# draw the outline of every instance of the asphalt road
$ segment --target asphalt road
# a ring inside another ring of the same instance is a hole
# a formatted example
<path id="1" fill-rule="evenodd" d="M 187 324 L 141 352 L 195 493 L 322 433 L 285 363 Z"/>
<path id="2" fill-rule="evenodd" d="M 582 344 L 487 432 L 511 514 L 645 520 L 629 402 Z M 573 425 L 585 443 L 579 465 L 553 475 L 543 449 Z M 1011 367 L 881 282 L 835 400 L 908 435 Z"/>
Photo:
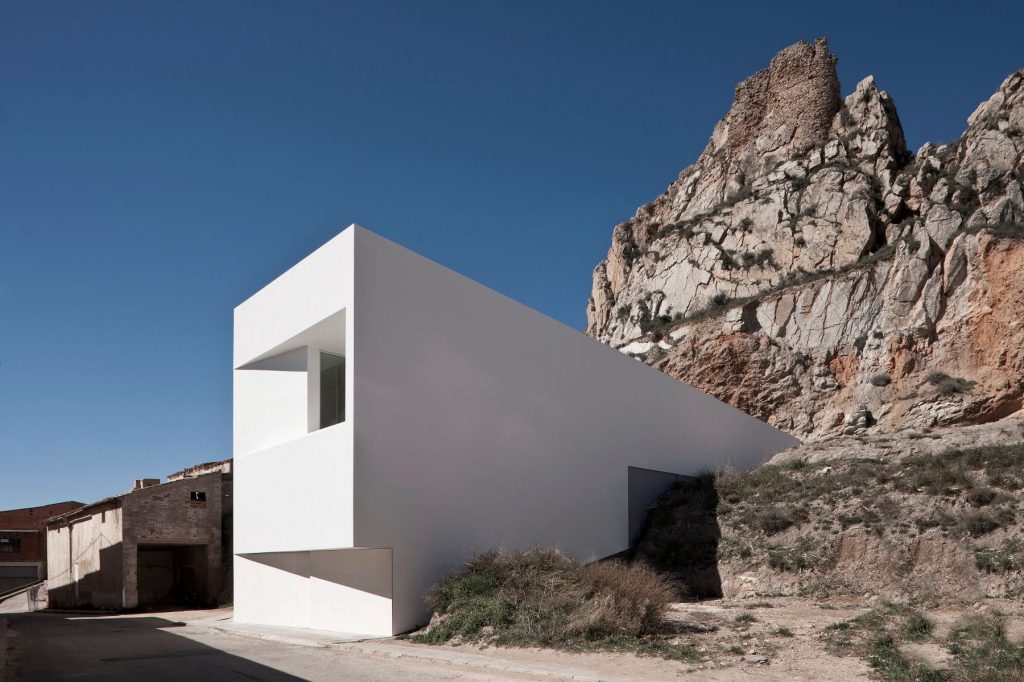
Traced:
<path id="1" fill-rule="evenodd" d="M 326 649 L 311 648 L 238 637 L 219 631 L 194 627 L 163 615 L 99 616 L 35 612 L 1 616 L 7 619 L 9 644 L 7 682 L 22 680 L 28 682 L 74 680 L 130 681 L 233 680 L 280 682 L 299 680 L 502 680 L 538 678 L 471 670 L 463 666 Z"/>

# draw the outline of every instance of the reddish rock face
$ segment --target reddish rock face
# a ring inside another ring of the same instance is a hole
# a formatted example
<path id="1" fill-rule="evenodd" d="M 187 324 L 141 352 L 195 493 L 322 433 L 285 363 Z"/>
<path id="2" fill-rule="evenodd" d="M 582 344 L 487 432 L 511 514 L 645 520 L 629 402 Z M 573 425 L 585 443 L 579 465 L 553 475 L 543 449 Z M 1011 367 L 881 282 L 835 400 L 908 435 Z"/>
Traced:
<path id="1" fill-rule="evenodd" d="M 738 85 L 731 112 L 717 125 L 703 154 L 662 194 L 614 229 L 608 257 L 595 268 L 586 333 L 620 349 L 647 348 L 639 358 L 801 437 L 823 437 L 845 431 L 992 421 L 1019 411 L 1024 393 L 1024 347 L 1020 319 L 1024 304 L 1024 159 L 1024 71 L 1013 74 L 970 118 L 961 140 L 944 146 L 924 145 L 914 156 L 908 153 L 893 101 L 868 77 L 841 101 L 834 57 L 822 41 L 785 48 L 767 68 Z"/>

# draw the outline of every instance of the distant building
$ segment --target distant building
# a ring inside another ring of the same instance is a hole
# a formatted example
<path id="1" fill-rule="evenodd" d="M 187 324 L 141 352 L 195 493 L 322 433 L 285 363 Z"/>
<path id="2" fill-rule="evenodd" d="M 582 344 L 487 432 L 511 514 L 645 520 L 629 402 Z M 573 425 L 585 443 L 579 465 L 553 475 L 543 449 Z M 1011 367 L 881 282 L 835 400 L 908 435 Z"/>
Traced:
<path id="1" fill-rule="evenodd" d="M 164 484 L 157 479 L 137 479 L 133 491 L 80 507 L 47 522 L 46 544 L 49 557 L 47 580 L 50 607 L 124 609 L 170 606 L 208 606 L 229 597 L 231 586 L 230 578 L 232 493 L 231 459 L 192 467 L 170 475 Z"/>
<path id="2" fill-rule="evenodd" d="M 0 593 L 43 580 L 46 576 L 46 557 L 45 524 L 51 518 L 65 513 L 82 506 L 80 502 L 68 501 L 41 506 L 0 511 Z"/>
<path id="3" fill-rule="evenodd" d="M 429 615 L 423 598 L 427 588 L 478 550 L 552 545 L 578 557 L 605 557 L 628 549 L 648 506 L 678 478 L 727 465 L 752 466 L 798 441 L 753 417 L 362 228 L 353 225 L 234 309 L 234 436 L 237 502 L 234 617 L 236 621 L 392 636 L 424 623 Z"/>

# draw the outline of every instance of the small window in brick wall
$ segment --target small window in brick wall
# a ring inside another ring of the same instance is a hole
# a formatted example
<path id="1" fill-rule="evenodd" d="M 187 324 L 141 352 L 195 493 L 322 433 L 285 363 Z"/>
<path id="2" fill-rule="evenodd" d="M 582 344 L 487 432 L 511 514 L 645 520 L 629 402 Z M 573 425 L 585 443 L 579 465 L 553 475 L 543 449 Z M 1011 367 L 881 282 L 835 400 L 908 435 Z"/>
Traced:
<path id="1" fill-rule="evenodd" d="M 193 502 L 206 502 L 206 491 L 192 491 L 190 494 L 190 500 Z"/>
<path id="2" fill-rule="evenodd" d="M 0 552 L 9 553 L 16 553 L 20 551 L 21 542 L 20 538 L 0 538 Z"/>

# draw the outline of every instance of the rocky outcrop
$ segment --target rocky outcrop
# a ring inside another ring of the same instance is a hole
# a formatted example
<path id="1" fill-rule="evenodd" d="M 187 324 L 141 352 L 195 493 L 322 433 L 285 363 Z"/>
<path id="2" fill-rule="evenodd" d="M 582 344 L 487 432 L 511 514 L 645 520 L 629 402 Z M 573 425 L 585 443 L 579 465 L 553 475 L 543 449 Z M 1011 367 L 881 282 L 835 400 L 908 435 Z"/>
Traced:
<path id="1" fill-rule="evenodd" d="M 1024 521 L 1019 512 L 1024 496 L 1020 463 L 1024 450 L 1024 420 L 1008 419 L 997 423 L 843 436 L 801 445 L 776 455 L 765 467 L 747 471 L 726 470 L 680 483 L 654 505 L 631 556 L 675 577 L 696 597 L 757 598 L 762 595 L 802 595 L 827 599 L 872 598 L 940 604 L 972 603 L 989 598 L 1018 600 L 1024 585 L 1024 546 L 1020 541 Z"/>
<path id="2" fill-rule="evenodd" d="M 766 69 L 739 84 L 730 113 L 716 126 L 706 150 L 665 192 L 615 228 L 608 256 L 595 270 L 587 333 L 803 438 L 904 427 L 994 421 L 1020 410 L 1024 394 L 1024 227 L 1024 159 L 1024 71 L 1015 73 L 969 118 L 967 130 L 956 144 L 926 146 L 909 155 L 894 104 L 869 76 L 841 101 L 833 57 L 822 40 L 786 47 Z"/>

